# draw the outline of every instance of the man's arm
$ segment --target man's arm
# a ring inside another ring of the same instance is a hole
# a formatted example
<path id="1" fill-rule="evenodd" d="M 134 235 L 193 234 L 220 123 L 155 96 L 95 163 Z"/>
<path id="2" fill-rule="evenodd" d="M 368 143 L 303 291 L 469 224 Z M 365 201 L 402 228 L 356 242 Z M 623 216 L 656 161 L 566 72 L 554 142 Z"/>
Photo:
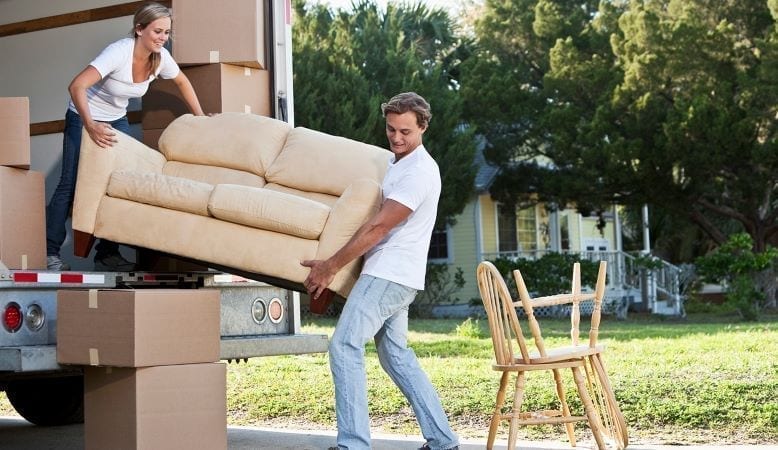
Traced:
<path id="1" fill-rule="evenodd" d="M 412 210 L 404 205 L 394 200 L 388 199 L 382 205 L 379 211 L 370 220 L 361 226 L 348 242 L 329 258 L 325 260 L 309 260 L 301 261 L 301 265 L 312 268 L 303 284 L 310 295 L 315 299 L 329 286 L 335 275 L 340 269 L 351 261 L 363 255 L 382 240 L 393 228 L 406 219 L 411 214 Z"/>

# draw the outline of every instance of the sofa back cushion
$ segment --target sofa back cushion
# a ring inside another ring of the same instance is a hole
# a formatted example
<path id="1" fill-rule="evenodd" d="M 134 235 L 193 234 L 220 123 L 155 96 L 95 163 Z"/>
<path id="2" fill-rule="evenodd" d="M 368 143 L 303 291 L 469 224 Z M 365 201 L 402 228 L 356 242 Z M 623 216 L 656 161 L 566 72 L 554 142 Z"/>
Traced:
<path id="1" fill-rule="evenodd" d="M 266 184 L 264 178 L 249 172 L 221 167 L 198 164 L 187 163 L 176 161 L 169 161 L 163 166 L 162 173 L 169 176 L 185 178 L 206 183 L 213 185 L 222 184 L 236 184 L 257 187 L 262 187 Z"/>
<path id="2" fill-rule="evenodd" d="M 283 149 L 264 175 L 267 182 L 281 185 L 305 191 L 323 193 L 340 196 L 356 178 L 369 178 L 381 183 L 388 166 L 391 153 L 378 147 L 341 137 L 330 135 L 301 127 L 297 127 L 290 131 Z"/>
<path id="3" fill-rule="evenodd" d="M 262 177 L 270 165 L 276 158 L 284 144 L 288 133 L 292 128 L 288 123 L 267 117 L 245 113 L 222 113 L 214 116 L 195 116 L 188 114 L 181 116 L 169 124 L 159 139 L 159 149 L 169 161 L 173 161 L 214 166 L 246 171 Z"/>
<path id="4" fill-rule="evenodd" d="M 298 196 L 324 204 L 331 207 L 336 203 L 339 197 L 333 195 L 313 192 L 304 191 L 273 183 L 269 183 L 264 186 L 265 189 Z"/>

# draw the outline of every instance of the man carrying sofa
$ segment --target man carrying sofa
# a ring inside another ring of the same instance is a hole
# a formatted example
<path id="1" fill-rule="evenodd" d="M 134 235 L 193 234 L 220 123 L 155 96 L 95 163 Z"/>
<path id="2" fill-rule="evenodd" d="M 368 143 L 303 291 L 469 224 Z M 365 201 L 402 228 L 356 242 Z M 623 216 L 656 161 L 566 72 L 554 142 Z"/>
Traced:
<path id="1" fill-rule="evenodd" d="M 364 265 L 358 280 L 348 297 L 329 345 L 330 364 L 334 382 L 338 431 L 337 446 L 331 449 L 371 449 L 363 348 L 369 339 L 374 338 L 381 365 L 406 397 L 414 410 L 426 443 L 420 450 L 445 450 L 458 449 L 458 439 L 451 429 L 437 393 L 419 364 L 413 351 L 407 347 L 408 308 L 419 290 L 423 290 L 428 250 L 436 216 L 441 184 L 438 166 L 422 145 L 422 137 L 428 126 L 431 116 L 429 104 L 415 92 L 400 93 L 382 105 L 390 151 L 394 154 L 382 184 L 383 201 L 378 212 L 356 231 L 347 243 L 326 260 L 304 260 L 301 264 L 312 269 L 303 284 L 313 298 L 318 298 L 334 279 L 336 273 L 349 262 L 364 255 Z"/>

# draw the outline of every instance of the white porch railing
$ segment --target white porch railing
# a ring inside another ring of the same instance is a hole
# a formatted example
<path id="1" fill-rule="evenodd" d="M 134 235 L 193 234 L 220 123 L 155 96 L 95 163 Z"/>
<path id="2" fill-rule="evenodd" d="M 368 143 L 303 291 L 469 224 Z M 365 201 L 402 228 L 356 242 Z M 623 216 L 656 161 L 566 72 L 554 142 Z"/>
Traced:
<path id="1" fill-rule="evenodd" d="M 620 292 L 638 292 L 647 309 L 653 313 L 668 315 L 685 316 L 683 303 L 685 296 L 686 276 L 682 269 L 664 260 L 654 257 L 649 257 L 650 264 L 646 264 L 646 257 L 618 251 L 585 251 L 581 252 L 565 251 L 564 254 L 579 255 L 582 260 L 599 261 L 607 261 L 607 288 L 612 291 L 616 290 Z M 498 258 L 515 259 L 520 258 L 534 260 L 552 252 L 548 250 L 540 250 L 531 252 L 513 252 L 483 253 L 482 260 L 493 260 Z"/>

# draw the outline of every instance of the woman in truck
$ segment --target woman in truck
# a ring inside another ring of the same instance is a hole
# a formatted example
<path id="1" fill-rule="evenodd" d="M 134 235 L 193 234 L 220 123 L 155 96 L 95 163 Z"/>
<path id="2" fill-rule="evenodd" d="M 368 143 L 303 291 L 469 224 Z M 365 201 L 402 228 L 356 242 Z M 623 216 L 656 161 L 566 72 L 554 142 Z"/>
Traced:
<path id="1" fill-rule="evenodd" d="M 60 257 L 60 249 L 66 237 L 66 220 L 73 204 L 82 133 L 82 128 L 96 144 L 104 148 L 110 147 L 116 140 L 116 129 L 129 135 L 130 129 L 126 114 L 130 98 L 142 97 L 146 92 L 151 81 L 157 78 L 173 79 L 189 109 L 194 115 L 204 115 L 198 99 L 190 82 L 164 46 L 170 37 L 172 22 L 170 9 L 158 3 L 146 3 L 135 12 L 131 36 L 110 44 L 85 68 L 69 84 L 70 102 L 66 113 L 63 146 L 62 170 L 59 183 L 47 207 L 47 265 L 49 270 L 69 270 Z M 96 245 L 95 270 L 126 271 L 134 270 L 134 264 L 128 261 L 119 253 L 119 244 L 103 239 Z"/>

